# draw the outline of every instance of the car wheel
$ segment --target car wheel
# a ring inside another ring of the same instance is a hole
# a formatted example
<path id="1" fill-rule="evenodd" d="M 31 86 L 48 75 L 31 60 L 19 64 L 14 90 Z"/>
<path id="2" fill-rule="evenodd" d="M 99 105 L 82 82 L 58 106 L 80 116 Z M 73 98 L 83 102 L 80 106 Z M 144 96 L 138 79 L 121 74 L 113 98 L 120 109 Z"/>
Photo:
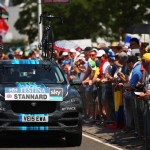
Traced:
<path id="1" fill-rule="evenodd" d="M 82 128 L 81 131 L 79 133 L 75 134 L 76 133 L 71 133 L 66 135 L 66 142 L 68 146 L 80 146 L 82 141 Z"/>

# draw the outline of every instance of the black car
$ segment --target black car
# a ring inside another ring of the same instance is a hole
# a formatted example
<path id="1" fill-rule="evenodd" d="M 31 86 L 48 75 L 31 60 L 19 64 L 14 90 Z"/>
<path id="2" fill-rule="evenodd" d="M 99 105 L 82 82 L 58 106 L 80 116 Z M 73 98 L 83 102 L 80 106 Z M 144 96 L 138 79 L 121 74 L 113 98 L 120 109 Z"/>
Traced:
<path id="1" fill-rule="evenodd" d="M 82 139 L 82 101 L 80 96 L 78 92 L 68 81 L 65 77 L 62 71 L 59 67 L 58 64 L 52 61 L 30 60 L 1 60 L 0 63 L 0 134 L 6 134 L 17 133 L 22 135 L 27 134 L 38 133 L 49 135 L 57 135 L 65 137 L 67 144 L 74 146 L 80 146 Z"/>

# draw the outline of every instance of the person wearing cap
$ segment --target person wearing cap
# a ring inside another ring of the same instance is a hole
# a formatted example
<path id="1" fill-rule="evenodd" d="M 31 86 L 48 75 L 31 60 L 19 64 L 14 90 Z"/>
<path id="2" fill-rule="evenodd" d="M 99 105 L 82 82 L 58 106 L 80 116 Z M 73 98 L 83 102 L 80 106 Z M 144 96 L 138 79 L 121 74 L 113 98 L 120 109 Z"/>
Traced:
<path id="1" fill-rule="evenodd" d="M 95 73 L 97 69 L 96 63 L 96 59 L 97 49 L 93 48 L 87 53 L 87 55 L 85 53 L 85 59 L 86 57 L 87 56 L 88 56 L 89 60 L 88 58 L 88 63 L 87 72 L 86 70 L 85 75 L 82 82 L 83 86 L 86 86 L 85 89 L 86 100 L 89 105 L 89 102 L 92 104 L 87 107 L 89 108 L 87 108 L 89 112 L 88 111 L 88 115 L 91 117 L 88 117 L 92 120 L 95 119 L 95 100 L 97 96 L 97 93 L 96 86 L 97 85 L 93 84 L 92 80 Z"/>
<path id="2" fill-rule="evenodd" d="M 144 133 L 146 138 L 145 139 L 145 149 L 148 150 L 150 149 L 150 127 L 149 129 L 150 125 L 150 53 L 145 53 L 142 57 L 142 63 L 145 69 L 145 73 L 143 77 L 143 81 L 145 86 L 144 91 L 141 92 L 139 96 L 140 98 L 140 99 L 144 100 L 144 109 L 145 107 L 144 114 Z"/>
<path id="3" fill-rule="evenodd" d="M 63 59 L 64 57 L 64 61 L 65 60 L 69 58 L 69 53 L 67 52 L 63 52 L 61 56 Z"/>
<path id="4" fill-rule="evenodd" d="M 111 50 L 113 49 L 110 49 L 107 54 L 108 56 L 108 60 L 111 66 L 112 66 L 111 73 L 112 78 L 113 77 L 115 72 L 116 72 L 117 68 L 117 65 L 115 63 L 115 53 Z"/>
<path id="5" fill-rule="evenodd" d="M 110 47 L 115 54 L 118 53 L 120 53 L 122 50 L 122 46 L 118 43 L 120 42 L 112 42 L 111 46 Z"/>
<path id="6" fill-rule="evenodd" d="M 125 127 L 127 130 L 127 126 L 130 126 L 130 120 L 129 122 L 126 114 L 129 112 L 126 113 L 126 110 L 129 110 L 124 107 L 129 105 L 127 103 L 127 105 L 125 104 L 126 102 L 125 98 L 121 95 L 124 95 L 123 87 L 124 83 L 128 82 L 127 81 L 128 75 L 129 77 L 127 66 L 126 68 L 126 63 L 128 59 L 128 56 L 126 52 L 123 51 L 118 54 L 118 59 L 117 64 L 115 61 L 115 63 L 117 67 L 117 69 L 114 75 L 113 90 L 114 88 L 114 98 L 115 110 L 116 118 L 117 128 L 121 128 Z M 125 120 L 126 120 L 124 124 L 124 118 L 125 116 Z M 125 113 L 122 112 L 124 111 Z M 125 124 L 126 122 L 126 126 Z"/>
<path id="7" fill-rule="evenodd" d="M 69 53 L 67 52 L 63 52 L 61 56 L 62 62 L 64 61 L 68 61 L 70 65 L 71 61 L 69 57 Z"/>
<path id="8" fill-rule="evenodd" d="M 69 49 L 71 50 L 69 51 L 71 63 L 70 64 L 71 66 L 75 66 L 74 65 L 77 55 L 77 51 L 76 50 L 72 48 L 73 49 Z"/>
<path id="9" fill-rule="evenodd" d="M 85 73 L 87 69 L 87 66 L 88 68 L 87 62 L 85 58 L 85 54 L 83 53 L 82 53 L 78 56 L 77 57 L 75 61 L 75 66 L 78 67 L 79 73 L 79 77 L 80 81 L 83 81 L 84 75 L 85 77 Z M 81 86 L 79 88 L 79 93 L 82 99 L 83 105 L 83 116 L 81 116 L 85 119 L 87 115 L 86 103 L 85 88 L 83 84 L 81 84 Z"/>
<path id="10" fill-rule="evenodd" d="M 98 114 L 98 105 L 97 96 L 97 92 L 95 84 L 93 81 L 93 80 L 95 73 L 99 72 L 99 61 L 96 56 L 97 52 L 97 49 L 93 47 L 91 50 L 89 48 L 88 52 L 84 53 L 85 55 L 85 60 L 87 60 L 88 61 L 87 66 L 88 64 L 87 68 L 87 72 L 86 70 L 85 75 L 83 79 L 83 85 L 87 84 L 91 87 L 92 87 L 94 88 L 90 88 L 90 93 L 89 92 L 89 91 L 86 92 L 87 97 L 93 97 L 92 100 L 93 98 L 94 104 L 96 106 L 92 106 L 94 107 L 94 111 L 92 116 L 94 116 L 91 118 L 96 119 L 96 114 Z M 91 64 L 93 61 L 95 65 L 96 62 L 96 68 L 93 69 L 95 70 L 92 69 Z M 92 94 L 92 96 L 87 96 L 90 95 L 88 94 Z"/>
<path id="11" fill-rule="evenodd" d="M 85 63 L 86 65 L 85 56 L 84 54 L 81 54 L 76 58 L 75 63 L 75 64 L 78 68 L 80 72 L 80 80 L 82 81 L 84 77 L 86 71 L 86 67 Z"/>
<path id="12" fill-rule="evenodd" d="M 102 49 L 98 51 L 97 56 L 97 57 L 101 63 L 100 67 L 99 68 L 99 74 L 95 82 L 96 82 L 98 86 L 98 90 L 97 91 L 98 93 L 99 105 L 100 103 L 99 107 L 101 112 L 100 112 L 103 117 L 105 116 L 102 110 L 104 109 L 106 114 L 106 120 L 109 121 L 110 119 L 111 112 L 110 105 L 112 102 L 113 97 L 112 94 L 112 86 L 111 82 L 107 79 L 106 74 L 110 74 L 111 72 L 111 67 L 109 61 L 108 63 L 108 58 L 106 52 Z"/>
<path id="13" fill-rule="evenodd" d="M 69 60 L 64 60 L 63 62 L 62 60 L 61 68 L 64 73 L 66 78 L 69 80 L 70 72 L 71 69 L 70 62 Z"/>
<path id="14" fill-rule="evenodd" d="M 142 64 L 145 69 L 145 72 L 143 76 L 143 81 L 145 86 L 147 86 L 150 82 L 150 53 L 145 53 L 142 57 Z M 140 97 L 148 96 L 148 94 L 146 93 L 141 93 Z"/>

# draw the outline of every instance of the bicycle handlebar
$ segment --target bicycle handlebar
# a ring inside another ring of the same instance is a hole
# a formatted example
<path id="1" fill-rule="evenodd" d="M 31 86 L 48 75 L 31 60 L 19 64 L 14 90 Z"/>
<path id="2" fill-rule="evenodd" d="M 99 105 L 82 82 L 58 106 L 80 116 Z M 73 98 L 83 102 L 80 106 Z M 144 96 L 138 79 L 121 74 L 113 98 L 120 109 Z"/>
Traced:
<path id="1" fill-rule="evenodd" d="M 45 18 L 49 20 L 50 21 L 53 19 L 60 19 L 62 24 L 63 22 L 63 17 L 61 16 L 57 16 L 49 15 L 41 14 L 40 16 L 40 20 L 39 25 L 42 21 L 42 18 Z"/>

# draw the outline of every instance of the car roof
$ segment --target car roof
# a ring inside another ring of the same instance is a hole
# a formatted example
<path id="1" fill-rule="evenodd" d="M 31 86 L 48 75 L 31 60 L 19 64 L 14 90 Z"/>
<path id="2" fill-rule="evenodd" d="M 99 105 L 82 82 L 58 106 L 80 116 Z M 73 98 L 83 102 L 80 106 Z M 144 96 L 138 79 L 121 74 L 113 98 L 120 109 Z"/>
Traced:
<path id="1" fill-rule="evenodd" d="M 54 61 L 45 60 L 31 59 L 23 59 L 17 60 L 19 59 L 14 59 L 12 60 L 0 60 L 0 64 L 24 64 L 31 65 L 36 64 L 51 65 L 56 65 L 58 64 Z"/>

